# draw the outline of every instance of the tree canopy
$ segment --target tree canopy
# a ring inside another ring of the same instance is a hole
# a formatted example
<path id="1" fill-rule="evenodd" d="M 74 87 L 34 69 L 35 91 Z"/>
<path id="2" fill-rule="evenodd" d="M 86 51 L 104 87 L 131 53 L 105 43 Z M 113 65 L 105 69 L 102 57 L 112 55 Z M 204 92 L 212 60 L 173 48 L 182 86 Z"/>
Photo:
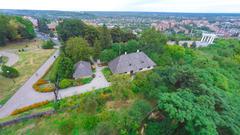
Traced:
<path id="1" fill-rule="evenodd" d="M 70 38 L 66 43 L 65 49 L 64 50 L 66 54 L 66 56 L 70 58 L 75 62 L 77 62 L 81 60 L 89 60 L 90 57 L 93 53 L 93 49 L 89 46 L 88 42 L 84 39 L 79 37 L 74 37 L 76 38 Z"/>
<path id="2" fill-rule="evenodd" d="M 13 16 L 8 16 L 0 15 L 0 45 L 4 45 L 5 43 L 9 41 L 13 41 L 25 39 L 31 39 L 35 37 L 35 33 L 34 31 L 33 24 L 28 20 L 21 18 L 23 17 Z"/>

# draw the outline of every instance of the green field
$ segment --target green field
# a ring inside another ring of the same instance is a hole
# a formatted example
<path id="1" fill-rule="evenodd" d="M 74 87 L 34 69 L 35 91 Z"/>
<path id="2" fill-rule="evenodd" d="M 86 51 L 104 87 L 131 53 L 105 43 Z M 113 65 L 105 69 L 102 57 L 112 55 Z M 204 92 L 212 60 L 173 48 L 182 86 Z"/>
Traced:
<path id="1" fill-rule="evenodd" d="M 0 50 L 10 50 L 14 52 L 19 55 L 19 61 L 13 66 L 19 71 L 20 75 L 19 77 L 13 79 L 9 79 L 0 75 L 0 100 L 0 104 L 2 104 L 6 102 L 16 91 L 27 80 L 50 56 L 54 53 L 54 49 L 50 50 L 45 50 L 38 47 L 41 45 L 42 41 L 36 40 L 38 41 L 31 41 L 18 43 L 14 44 L 10 44 L 3 47 L 0 47 Z M 18 50 L 23 48 L 26 50 L 23 52 L 18 52 Z"/>

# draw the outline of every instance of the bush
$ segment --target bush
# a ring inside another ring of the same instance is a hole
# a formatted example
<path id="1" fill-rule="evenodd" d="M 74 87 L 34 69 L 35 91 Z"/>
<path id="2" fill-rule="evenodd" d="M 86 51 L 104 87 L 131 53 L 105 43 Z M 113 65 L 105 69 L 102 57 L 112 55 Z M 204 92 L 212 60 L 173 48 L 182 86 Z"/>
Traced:
<path id="1" fill-rule="evenodd" d="M 30 110 L 36 108 L 40 107 L 49 103 L 49 101 L 45 101 L 37 103 L 36 103 L 22 108 L 14 110 L 11 114 L 12 115 L 16 115 Z"/>
<path id="2" fill-rule="evenodd" d="M 53 48 L 55 44 L 52 40 L 47 40 L 49 41 L 44 42 L 42 46 L 43 49 L 53 49 Z"/>
<path id="3" fill-rule="evenodd" d="M 106 63 L 112 60 L 118 56 L 118 53 L 116 52 L 112 49 L 107 49 L 103 51 L 102 51 L 100 55 L 100 59 L 102 62 L 106 62 Z"/>
<path id="4" fill-rule="evenodd" d="M 4 65 L 2 67 L 2 75 L 9 78 L 14 78 L 19 76 L 19 73 L 15 68 Z"/>
<path id="5" fill-rule="evenodd" d="M 73 83 L 72 82 L 70 79 L 64 79 L 60 81 L 59 86 L 61 89 L 62 89 L 72 86 Z"/>
<path id="6" fill-rule="evenodd" d="M 80 80 L 82 84 L 88 84 L 89 83 L 94 79 L 91 77 L 87 78 L 84 78 Z"/>
<path id="7" fill-rule="evenodd" d="M 37 81 L 33 86 L 34 89 L 39 92 L 51 92 L 55 90 L 55 86 L 47 81 L 42 79 L 41 79 Z"/>
<path id="8" fill-rule="evenodd" d="M 111 70 L 108 68 L 104 68 L 102 71 L 107 81 L 110 81 L 110 77 L 112 74 Z"/>

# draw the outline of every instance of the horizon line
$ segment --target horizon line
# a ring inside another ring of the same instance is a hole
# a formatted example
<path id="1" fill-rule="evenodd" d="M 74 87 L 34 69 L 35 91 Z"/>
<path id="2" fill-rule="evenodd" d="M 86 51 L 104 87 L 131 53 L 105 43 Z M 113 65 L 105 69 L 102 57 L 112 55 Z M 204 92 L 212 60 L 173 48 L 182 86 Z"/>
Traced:
<path id="1" fill-rule="evenodd" d="M 146 13 L 175 13 L 179 14 L 177 13 L 182 14 L 240 14 L 240 12 L 185 12 L 169 11 L 131 11 L 121 10 L 123 11 L 118 10 L 114 11 L 110 10 L 101 11 L 87 10 L 83 11 L 85 10 L 80 11 L 82 10 L 62 10 L 58 9 L 60 10 L 56 9 L 13 9 L 5 8 L 7 9 L 1 8 L 0 10 L 22 10 L 35 11 L 33 10 L 38 11 L 55 11 L 70 12 L 126 12 L 139 13 L 137 12 L 141 13 L 145 12 Z"/>

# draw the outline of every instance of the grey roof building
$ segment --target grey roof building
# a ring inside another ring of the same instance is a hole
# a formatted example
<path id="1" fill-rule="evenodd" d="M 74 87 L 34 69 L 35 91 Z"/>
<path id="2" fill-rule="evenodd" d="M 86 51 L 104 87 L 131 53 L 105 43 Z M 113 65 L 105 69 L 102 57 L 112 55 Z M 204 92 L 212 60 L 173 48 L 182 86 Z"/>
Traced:
<path id="1" fill-rule="evenodd" d="M 91 65 L 89 62 L 83 61 L 79 61 L 79 62 L 75 64 L 75 71 L 73 75 L 73 78 L 77 79 L 82 78 L 91 77 L 93 74 L 92 70 Z"/>
<path id="2" fill-rule="evenodd" d="M 154 67 L 156 65 L 145 53 L 141 52 L 138 51 L 138 52 L 122 55 L 116 58 L 110 62 L 108 64 L 109 67 L 112 72 L 112 73 L 116 74 L 117 73 L 133 73 L 138 72 L 144 70 L 150 69 Z"/>

